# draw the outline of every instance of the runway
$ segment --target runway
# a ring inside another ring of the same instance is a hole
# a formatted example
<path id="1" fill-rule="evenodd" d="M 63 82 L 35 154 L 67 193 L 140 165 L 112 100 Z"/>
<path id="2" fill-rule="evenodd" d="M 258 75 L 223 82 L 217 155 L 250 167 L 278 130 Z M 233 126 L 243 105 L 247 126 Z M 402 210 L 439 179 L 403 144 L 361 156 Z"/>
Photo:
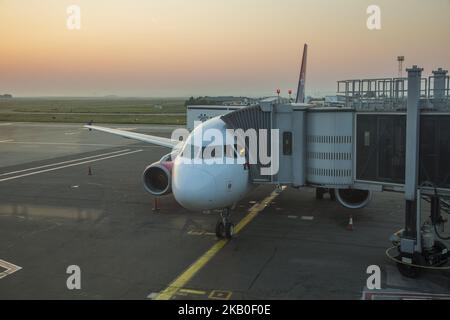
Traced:
<path id="1" fill-rule="evenodd" d="M 98 132 L 89 131 L 75 124 L 0 123 L 0 299 L 300 299 L 360 299 L 395 292 L 400 299 L 408 292 L 420 293 L 420 297 L 438 293 L 446 297 L 450 290 L 449 272 L 445 271 L 428 272 L 415 281 L 399 275 L 394 264 L 385 257 L 385 251 L 390 245 L 389 236 L 403 226 L 404 214 L 402 194 L 377 193 L 369 207 L 352 212 L 327 199 L 315 200 L 313 188 L 294 189 L 288 188 L 275 194 L 273 185 L 260 186 L 238 205 L 232 219 L 240 226 L 239 233 L 230 241 L 218 241 L 213 233 L 218 214 L 214 212 L 190 212 L 180 207 L 171 196 L 163 196 L 159 201 L 160 211 L 153 211 L 153 197 L 144 191 L 141 176 L 143 169 L 170 151 L 166 148 L 145 144 Z M 152 125 L 114 125 L 113 127 L 168 137 L 175 127 Z M 365 288 L 368 275 L 365 270 L 371 265 L 379 265 L 382 271 L 382 291 L 370 292 Z M 72 264 L 81 268 L 81 290 L 69 290 L 65 284 L 69 275 L 65 271 Z M 354 231 L 348 231 L 346 227 L 351 213 L 354 220 Z"/>

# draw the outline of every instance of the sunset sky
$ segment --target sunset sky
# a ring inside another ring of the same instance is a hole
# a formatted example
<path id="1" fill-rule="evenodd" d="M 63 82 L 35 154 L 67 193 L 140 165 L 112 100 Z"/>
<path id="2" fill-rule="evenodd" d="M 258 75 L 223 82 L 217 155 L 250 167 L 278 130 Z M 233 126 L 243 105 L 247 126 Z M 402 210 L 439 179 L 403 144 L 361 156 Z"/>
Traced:
<path id="1" fill-rule="evenodd" d="M 112 94 L 127 96 L 245 95 L 250 96 L 272 95 L 278 86 L 285 92 L 296 86 L 303 43 L 309 43 L 309 50 L 306 91 L 308 95 L 330 94 L 334 92 L 336 80 L 363 77 L 391 77 L 397 74 L 396 55 L 406 55 L 405 67 L 416 63 L 425 68 L 426 75 L 439 66 L 450 69 L 450 0 L 270 0 L 0 0 L 0 93 L 11 93 L 16 96 L 99 96 Z M 367 8 L 371 3 L 381 7 L 381 30 L 371 31 L 366 28 Z M 81 30 L 70 30 L 66 27 L 67 7 L 73 4 L 81 7 Z"/>

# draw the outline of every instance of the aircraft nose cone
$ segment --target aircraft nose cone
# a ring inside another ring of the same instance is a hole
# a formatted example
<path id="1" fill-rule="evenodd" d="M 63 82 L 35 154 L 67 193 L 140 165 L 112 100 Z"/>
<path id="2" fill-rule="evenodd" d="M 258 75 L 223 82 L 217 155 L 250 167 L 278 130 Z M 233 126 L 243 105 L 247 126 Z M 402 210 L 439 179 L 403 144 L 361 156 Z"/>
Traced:
<path id="1" fill-rule="evenodd" d="M 175 199 L 184 207 L 191 210 L 201 210 L 214 209 L 215 200 L 217 196 L 216 191 L 216 182 L 214 176 L 202 169 L 191 166 L 178 168 L 176 169 L 173 179 L 173 191 Z"/>

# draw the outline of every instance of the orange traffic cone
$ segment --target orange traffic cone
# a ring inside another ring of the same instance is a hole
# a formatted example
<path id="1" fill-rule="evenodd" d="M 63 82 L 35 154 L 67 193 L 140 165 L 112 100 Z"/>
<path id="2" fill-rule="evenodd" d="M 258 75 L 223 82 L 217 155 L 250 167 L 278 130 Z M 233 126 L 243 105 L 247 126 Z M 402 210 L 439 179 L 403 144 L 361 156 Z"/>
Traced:
<path id="1" fill-rule="evenodd" d="M 91 176 L 92 174 L 92 170 L 90 165 L 88 168 L 88 175 Z"/>
<path id="2" fill-rule="evenodd" d="M 351 216 L 350 215 L 349 220 L 347 227 L 347 230 L 351 231 L 355 230 L 353 228 L 353 217 Z"/>

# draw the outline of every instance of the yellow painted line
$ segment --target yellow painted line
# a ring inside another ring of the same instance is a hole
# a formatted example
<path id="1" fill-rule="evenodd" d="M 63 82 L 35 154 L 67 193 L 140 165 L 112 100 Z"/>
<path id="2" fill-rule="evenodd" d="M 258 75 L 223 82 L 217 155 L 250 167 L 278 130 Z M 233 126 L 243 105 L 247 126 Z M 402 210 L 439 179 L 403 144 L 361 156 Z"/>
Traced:
<path id="1" fill-rule="evenodd" d="M 155 298 L 155 300 L 169 300 L 182 288 L 216 255 L 228 242 L 230 240 L 222 239 L 217 242 L 206 252 L 177 277 L 172 283 Z M 279 195 L 279 191 L 273 191 L 270 196 L 266 197 L 263 201 L 254 205 L 246 216 L 239 222 L 234 231 L 237 234 L 261 212 L 272 201 Z"/>
<path id="2" fill-rule="evenodd" d="M 255 204 L 250 210 L 248 214 L 241 220 L 235 228 L 234 232 L 237 234 L 238 233 L 249 223 L 267 206 L 279 195 L 279 191 L 273 191 L 270 196 L 269 196 L 259 203 Z M 282 190 L 284 190 L 284 186 Z"/>
<path id="3" fill-rule="evenodd" d="M 154 299 L 157 300 L 168 300 L 172 298 L 176 293 L 179 289 L 186 285 L 194 275 L 208 263 L 215 255 L 218 252 L 223 248 L 228 241 L 224 239 L 214 244 L 211 248 L 189 267 L 179 276 L 163 291 Z"/>
<path id="4" fill-rule="evenodd" d="M 206 295 L 206 291 L 203 291 L 191 289 L 181 289 L 179 290 L 178 291 L 178 292 L 190 294 L 202 295 Z"/>

